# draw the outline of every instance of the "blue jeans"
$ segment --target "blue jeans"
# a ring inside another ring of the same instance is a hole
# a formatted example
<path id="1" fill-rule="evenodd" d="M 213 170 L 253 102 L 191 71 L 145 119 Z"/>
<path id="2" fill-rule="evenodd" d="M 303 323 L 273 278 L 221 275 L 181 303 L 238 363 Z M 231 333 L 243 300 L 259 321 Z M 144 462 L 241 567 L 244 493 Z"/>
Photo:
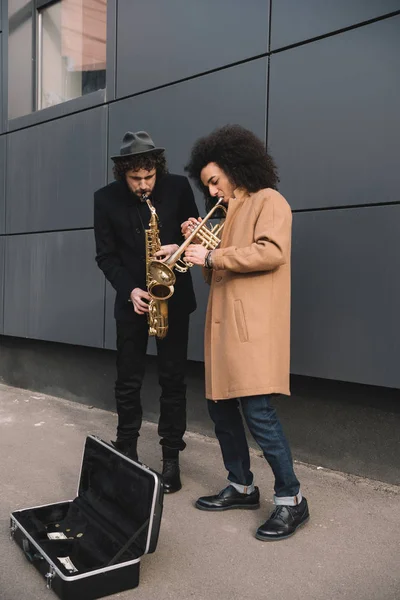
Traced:
<path id="1" fill-rule="evenodd" d="M 251 485 L 253 481 L 253 475 L 250 469 L 250 461 L 249 450 L 242 418 L 239 408 L 239 401 L 241 406 L 245 420 L 252 436 L 260 447 L 275 476 L 274 494 L 279 497 L 294 496 L 298 494 L 300 485 L 293 468 L 293 463 L 290 448 L 275 410 L 271 405 L 269 395 L 258 395 L 214 402 L 209 400 L 208 404 L 209 414 L 215 425 L 215 430 L 221 449 L 225 466 L 228 471 L 228 481 L 246 486 Z"/>

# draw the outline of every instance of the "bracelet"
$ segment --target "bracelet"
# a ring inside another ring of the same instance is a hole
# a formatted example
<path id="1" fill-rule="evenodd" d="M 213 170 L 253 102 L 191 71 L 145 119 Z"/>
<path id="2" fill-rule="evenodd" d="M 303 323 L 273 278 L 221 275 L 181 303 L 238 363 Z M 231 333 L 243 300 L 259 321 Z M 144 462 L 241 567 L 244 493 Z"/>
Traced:
<path id="1" fill-rule="evenodd" d="M 207 254 L 205 258 L 204 264 L 205 268 L 210 269 L 214 268 L 213 267 L 212 260 L 212 254 L 213 250 L 210 250 Z"/>

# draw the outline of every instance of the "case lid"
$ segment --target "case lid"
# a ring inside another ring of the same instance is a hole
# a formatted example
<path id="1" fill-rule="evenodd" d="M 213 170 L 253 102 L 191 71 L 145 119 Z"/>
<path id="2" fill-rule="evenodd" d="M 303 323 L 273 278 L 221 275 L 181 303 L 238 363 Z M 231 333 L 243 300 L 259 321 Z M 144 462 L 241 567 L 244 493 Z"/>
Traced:
<path id="1" fill-rule="evenodd" d="M 160 476 L 149 468 L 133 461 L 116 450 L 110 445 L 94 436 L 88 436 L 85 445 L 82 462 L 78 493 L 78 497 L 95 512 L 99 519 L 105 521 L 118 535 L 123 542 L 127 542 L 138 530 L 143 528 L 133 543 L 144 553 L 154 552 L 157 543 L 162 511 L 163 490 Z M 143 526 L 148 521 L 148 525 Z"/>

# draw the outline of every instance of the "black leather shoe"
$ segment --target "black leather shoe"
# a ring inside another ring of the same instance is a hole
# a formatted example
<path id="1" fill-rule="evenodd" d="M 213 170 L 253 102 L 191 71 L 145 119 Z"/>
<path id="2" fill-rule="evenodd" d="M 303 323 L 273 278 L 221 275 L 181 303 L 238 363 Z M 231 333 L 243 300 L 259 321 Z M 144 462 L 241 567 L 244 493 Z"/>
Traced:
<path id="1" fill-rule="evenodd" d="M 180 479 L 180 475 L 179 458 L 163 458 L 163 469 L 162 474 L 163 478 L 164 490 L 165 493 L 173 493 L 178 491 L 182 488 L 182 484 Z"/>
<path id="2" fill-rule="evenodd" d="M 222 511 L 232 509 L 258 509 L 260 505 L 259 498 L 259 490 L 257 486 L 251 494 L 246 494 L 238 492 L 233 486 L 229 485 L 218 494 L 213 496 L 204 497 L 200 497 L 195 504 L 197 509 L 209 511 Z"/>
<path id="3" fill-rule="evenodd" d="M 111 443 L 114 447 L 116 449 L 138 463 L 137 444 L 137 439 L 133 440 L 121 440 L 111 441 Z"/>
<path id="4" fill-rule="evenodd" d="M 309 513 L 307 501 L 304 497 L 298 506 L 277 505 L 275 509 L 267 521 L 259 527 L 256 533 L 256 538 L 262 541 L 272 541 L 285 539 L 293 535 L 300 526 L 305 524 L 309 519 Z"/>

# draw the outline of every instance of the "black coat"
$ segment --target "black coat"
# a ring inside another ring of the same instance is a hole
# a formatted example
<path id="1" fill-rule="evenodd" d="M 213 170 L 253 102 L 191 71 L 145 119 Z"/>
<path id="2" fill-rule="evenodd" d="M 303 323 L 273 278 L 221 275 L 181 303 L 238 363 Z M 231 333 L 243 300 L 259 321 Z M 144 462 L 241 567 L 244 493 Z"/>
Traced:
<path id="1" fill-rule="evenodd" d="M 96 262 L 117 293 L 115 303 L 114 317 L 118 320 L 131 321 L 138 318 L 130 301 L 130 292 L 137 287 L 146 290 L 145 230 L 149 226 L 150 212 L 146 203 L 142 203 L 138 197 L 130 191 L 125 181 L 111 183 L 95 192 L 94 199 L 94 228 L 96 244 Z M 180 245 L 183 241 L 180 228 L 181 224 L 191 216 L 198 217 L 198 211 L 190 185 L 186 177 L 169 174 L 157 179 L 151 198 L 159 219 L 160 240 L 162 245 L 174 243 Z M 182 275 L 175 271 L 176 277 L 175 292 L 168 302 L 170 314 L 193 312 L 197 308 L 190 271 Z"/>

